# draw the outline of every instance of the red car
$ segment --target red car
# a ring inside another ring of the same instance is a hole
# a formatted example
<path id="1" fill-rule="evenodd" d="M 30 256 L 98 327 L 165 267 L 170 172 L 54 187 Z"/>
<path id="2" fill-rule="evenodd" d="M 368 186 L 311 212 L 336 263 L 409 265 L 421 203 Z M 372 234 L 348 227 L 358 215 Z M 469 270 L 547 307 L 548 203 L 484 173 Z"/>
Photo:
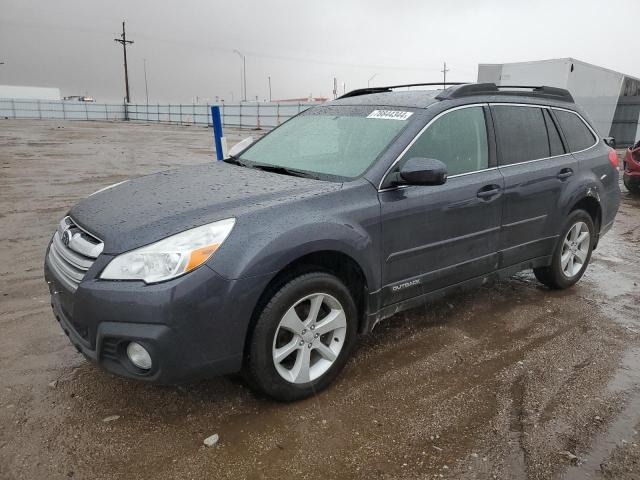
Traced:
<path id="1" fill-rule="evenodd" d="M 633 194 L 640 194 L 640 140 L 634 146 L 627 149 L 626 155 L 624 161 L 624 166 L 623 181 L 626 188 Z"/>

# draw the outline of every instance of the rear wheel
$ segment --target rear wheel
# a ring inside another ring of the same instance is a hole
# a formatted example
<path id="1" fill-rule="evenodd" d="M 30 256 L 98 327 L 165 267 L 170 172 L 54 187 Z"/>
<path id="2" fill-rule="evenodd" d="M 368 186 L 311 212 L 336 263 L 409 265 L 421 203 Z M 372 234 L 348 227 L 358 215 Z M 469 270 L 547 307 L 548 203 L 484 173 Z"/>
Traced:
<path id="1" fill-rule="evenodd" d="M 640 194 L 640 181 L 634 182 L 626 175 L 623 175 L 623 182 L 628 191 L 633 194 L 636 195 Z"/>
<path id="2" fill-rule="evenodd" d="M 302 275 L 285 284 L 274 294 L 261 313 L 252 335 L 245 371 L 248 382 L 253 388 L 280 401 L 293 401 L 313 395 L 327 386 L 336 378 L 348 359 L 355 344 L 357 335 L 357 313 L 354 301 L 347 287 L 335 276 L 322 272 L 314 272 Z"/>
<path id="3" fill-rule="evenodd" d="M 540 282 L 553 289 L 565 289 L 577 283 L 585 272 L 591 256 L 595 238 L 595 228 L 591 216 L 583 210 L 574 210 L 569 216 L 562 231 L 559 242 L 554 252 L 551 265 L 534 269 L 534 274 Z"/>

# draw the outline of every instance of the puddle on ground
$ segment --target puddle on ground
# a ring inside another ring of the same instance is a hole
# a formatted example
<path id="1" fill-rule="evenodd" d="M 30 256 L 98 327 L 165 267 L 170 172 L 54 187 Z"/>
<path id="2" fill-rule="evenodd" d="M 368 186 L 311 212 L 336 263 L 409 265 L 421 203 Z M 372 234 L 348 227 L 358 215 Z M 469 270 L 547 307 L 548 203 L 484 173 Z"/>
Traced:
<path id="1" fill-rule="evenodd" d="M 593 443 L 590 451 L 587 456 L 581 457 L 577 465 L 569 469 L 562 478 L 566 480 L 582 480 L 586 478 L 596 478 L 601 470 L 600 466 L 605 462 L 617 447 L 637 441 L 636 427 L 640 422 L 640 348 L 636 348 L 626 352 L 623 358 L 621 367 L 608 386 L 608 390 L 616 395 L 626 392 L 625 408 L 609 426 L 607 430 L 598 435 Z"/>

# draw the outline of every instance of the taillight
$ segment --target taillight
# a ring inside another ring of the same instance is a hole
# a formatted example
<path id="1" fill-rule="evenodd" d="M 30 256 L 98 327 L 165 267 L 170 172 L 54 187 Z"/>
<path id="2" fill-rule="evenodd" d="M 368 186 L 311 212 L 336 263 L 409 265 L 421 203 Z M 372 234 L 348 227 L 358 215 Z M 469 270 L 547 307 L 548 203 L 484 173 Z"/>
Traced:
<path id="1" fill-rule="evenodd" d="M 610 147 L 608 156 L 609 160 L 613 167 L 617 169 L 619 166 L 619 162 L 617 153 L 612 147 L 611 149 Z"/>

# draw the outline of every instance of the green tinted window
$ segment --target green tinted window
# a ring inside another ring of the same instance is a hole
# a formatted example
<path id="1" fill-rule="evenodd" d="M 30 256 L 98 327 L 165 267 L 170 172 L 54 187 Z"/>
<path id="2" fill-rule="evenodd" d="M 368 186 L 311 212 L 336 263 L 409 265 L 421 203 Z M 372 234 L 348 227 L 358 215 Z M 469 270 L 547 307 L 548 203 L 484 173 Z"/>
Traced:
<path id="1" fill-rule="evenodd" d="M 361 115 L 319 114 L 302 115 L 294 118 L 281 126 L 251 147 L 242 154 L 242 159 L 266 165 L 281 167 L 334 176 L 353 178 L 362 174 L 377 158 L 402 129 L 407 125 L 408 120 L 367 118 L 368 110 Z"/>
<path id="2" fill-rule="evenodd" d="M 415 157 L 419 157 L 440 160 L 446 165 L 449 176 L 488 168 L 488 149 L 485 119 L 482 107 L 470 107 L 457 110 L 447 113 L 435 121 L 417 140 L 404 155 L 405 160 Z"/>

